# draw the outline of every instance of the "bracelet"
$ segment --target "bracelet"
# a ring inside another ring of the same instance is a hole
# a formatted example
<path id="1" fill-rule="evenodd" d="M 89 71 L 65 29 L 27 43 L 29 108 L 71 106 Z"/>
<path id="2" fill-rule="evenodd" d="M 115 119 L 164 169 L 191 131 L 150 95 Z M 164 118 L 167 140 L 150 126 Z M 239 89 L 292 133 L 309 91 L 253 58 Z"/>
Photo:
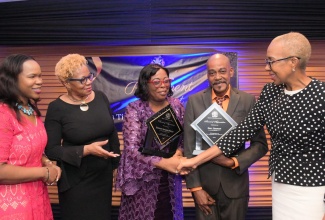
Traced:
<path id="1" fill-rule="evenodd" d="M 236 157 L 231 157 L 231 158 L 234 162 L 234 166 L 230 168 L 232 169 L 236 169 L 235 168 L 239 167 L 239 165 L 238 161 Z"/>
<path id="2" fill-rule="evenodd" d="M 189 192 L 193 192 L 197 191 L 202 190 L 202 187 L 194 187 L 196 188 L 192 188 L 188 189 L 191 191 Z"/>
<path id="3" fill-rule="evenodd" d="M 50 176 L 50 172 L 48 168 L 46 167 L 45 167 L 47 171 L 47 177 L 45 181 L 43 182 L 47 182 L 48 181 Z"/>

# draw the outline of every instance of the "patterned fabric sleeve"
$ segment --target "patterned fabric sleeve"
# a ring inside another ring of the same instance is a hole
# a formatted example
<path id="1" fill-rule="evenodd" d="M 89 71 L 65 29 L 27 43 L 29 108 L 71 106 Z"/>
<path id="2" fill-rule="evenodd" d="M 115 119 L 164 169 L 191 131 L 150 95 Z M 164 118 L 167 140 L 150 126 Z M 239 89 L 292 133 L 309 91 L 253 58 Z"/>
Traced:
<path id="1" fill-rule="evenodd" d="M 144 124 L 140 116 L 142 110 L 144 112 L 144 106 L 141 106 L 142 102 L 133 102 L 135 103 L 130 103 L 126 109 L 124 122 L 123 127 L 124 146 L 124 150 L 122 154 L 120 164 L 118 169 L 117 186 L 119 188 L 127 195 L 133 195 L 140 189 L 142 185 L 151 180 L 156 178 L 157 175 L 154 171 L 155 167 L 154 164 L 158 163 L 161 159 L 160 157 L 152 156 L 145 156 L 141 154 L 138 150 L 140 146 L 142 139 L 144 139 L 146 128 L 144 128 Z"/>
<path id="2" fill-rule="evenodd" d="M 0 105 L 0 151 L 0 163 L 4 163 L 8 162 L 8 160 L 10 152 L 10 147 L 13 139 L 14 133 L 12 124 L 10 122 L 10 117 L 8 117 L 8 110 L 7 112 L 4 108 L 4 105 Z"/>
<path id="3" fill-rule="evenodd" d="M 229 157 L 233 153 L 241 147 L 244 142 L 252 138 L 265 124 L 264 112 L 263 111 L 265 103 L 265 92 L 267 85 L 263 88 L 259 100 L 255 104 L 253 108 L 246 118 L 233 130 L 230 132 L 220 140 L 218 141 L 217 146 L 221 149 L 225 156 Z"/>

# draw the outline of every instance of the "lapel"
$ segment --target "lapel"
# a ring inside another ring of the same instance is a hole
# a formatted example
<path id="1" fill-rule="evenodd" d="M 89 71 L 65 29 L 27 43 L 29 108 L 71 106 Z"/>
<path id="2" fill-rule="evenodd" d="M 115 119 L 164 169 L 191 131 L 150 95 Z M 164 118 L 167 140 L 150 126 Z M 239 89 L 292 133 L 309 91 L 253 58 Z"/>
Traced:
<path id="1" fill-rule="evenodd" d="M 227 114 L 231 116 L 232 116 L 235 111 L 236 108 L 238 104 L 240 97 L 238 90 L 235 88 L 231 88 L 230 95 L 230 99 L 229 104 L 227 110 Z"/>
<path id="2" fill-rule="evenodd" d="M 204 92 L 204 94 L 202 98 L 203 98 L 203 101 L 205 109 L 209 108 L 211 106 L 212 102 L 212 88 L 210 86 L 205 90 L 204 90 L 203 94 Z"/>

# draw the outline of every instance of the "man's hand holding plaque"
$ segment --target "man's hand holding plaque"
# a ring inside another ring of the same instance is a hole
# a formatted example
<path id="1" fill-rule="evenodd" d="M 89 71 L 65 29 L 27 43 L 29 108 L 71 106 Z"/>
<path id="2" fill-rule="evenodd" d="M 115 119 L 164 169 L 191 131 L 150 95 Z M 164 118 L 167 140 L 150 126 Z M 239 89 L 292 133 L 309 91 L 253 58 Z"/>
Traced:
<path id="1" fill-rule="evenodd" d="M 178 144 L 178 138 L 183 133 L 183 129 L 179 121 L 176 116 L 176 114 L 170 105 L 168 105 L 155 114 L 146 121 L 148 127 L 145 140 L 144 146 L 139 149 L 140 152 L 144 154 L 158 156 L 166 158 L 173 156 L 176 151 Z M 159 145 L 159 149 L 153 148 L 153 144 L 154 141 Z M 169 150 L 164 149 L 167 147 Z"/>
<path id="2" fill-rule="evenodd" d="M 214 103 L 206 110 L 193 122 L 192 122 L 191 126 L 195 131 L 199 133 L 209 146 L 215 145 L 219 139 L 220 139 L 229 132 L 237 126 L 237 124 L 219 105 Z M 197 145 L 195 150 L 193 151 L 193 155 L 197 155 L 204 151 Z"/>

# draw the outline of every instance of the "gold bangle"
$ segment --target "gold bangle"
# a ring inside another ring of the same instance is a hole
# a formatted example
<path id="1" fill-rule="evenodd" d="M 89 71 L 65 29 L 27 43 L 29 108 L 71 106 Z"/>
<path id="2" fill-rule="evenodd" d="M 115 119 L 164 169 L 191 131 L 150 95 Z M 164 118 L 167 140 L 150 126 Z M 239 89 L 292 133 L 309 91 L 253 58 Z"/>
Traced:
<path id="1" fill-rule="evenodd" d="M 197 191 L 202 190 L 202 187 L 196 187 L 188 189 L 191 191 L 189 192 L 193 192 Z"/>
<path id="2" fill-rule="evenodd" d="M 50 172 L 48 168 L 46 167 L 45 167 L 47 171 L 47 179 L 43 182 L 47 182 L 48 181 L 50 176 Z"/>

